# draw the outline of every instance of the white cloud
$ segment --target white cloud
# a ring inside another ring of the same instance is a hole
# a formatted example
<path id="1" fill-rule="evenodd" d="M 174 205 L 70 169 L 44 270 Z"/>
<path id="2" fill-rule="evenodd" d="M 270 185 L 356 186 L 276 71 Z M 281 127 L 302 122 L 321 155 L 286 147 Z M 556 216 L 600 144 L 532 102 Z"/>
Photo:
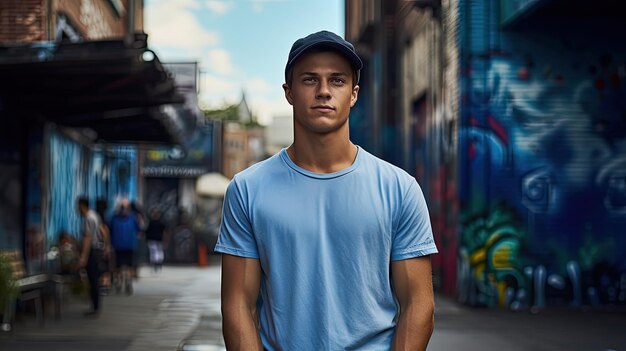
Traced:
<path id="1" fill-rule="evenodd" d="M 249 100 L 249 104 L 252 111 L 257 117 L 260 123 L 265 125 L 270 124 L 274 116 L 291 116 L 292 112 L 292 107 L 287 102 L 284 97 L 263 98 L 256 95 L 246 95 Z"/>
<path id="2" fill-rule="evenodd" d="M 257 1 L 251 1 L 251 4 L 253 12 L 258 13 L 264 12 L 263 11 L 263 4 Z"/>
<path id="3" fill-rule="evenodd" d="M 199 99 L 201 107 L 220 107 L 226 104 L 230 104 L 238 102 L 241 98 L 241 90 L 239 84 L 232 79 L 223 78 L 212 75 L 202 74 L 200 77 L 200 94 Z"/>
<path id="4" fill-rule="evenodd" d="M 204 5 L 211 11 L 221 15 L 226 13 L 231 9 L 232 5 L 232 3 L 228 3 L 224 1 L 214 0 L 208 0 L 206 4 Z"/>
<path id="5" fill-rule="evenodd" d="M 268 3 L 276 3 L 294 1 L 292 0 L 249 0 L 251 7 L 252 11 L 256 13 L 260 13 L 264 11 L 265 9 L 265 5 Z"/>
<path id="6" fill-rule="evenodd" d="M 255 94 L 265 94 L 274 90 L 272 86 L 265 80 L 261 78 L 254 78 L 244 83 L 245 91 Z M 280 89 L 280 86 L 275 88 Z"/>
<path id="7" fill-rule="evenodd" d="M 237 71 L 233 65 L 229 52 L 223 49 L 215 49 L 208 52 L 205 59 L 206 64 L 212 72 L 217 73 L 223 75 L 229 75 L 233 74 Z"/>
<path id="8" fill-rule="evenodd" d="M 145 29 L 149 36 L 149 46 L 164 49 L 177 50 L 180 57 L 187 57 L 191 56 L 196 59 L 201 57 L 202 53 L 206 50 L 206 46 L 212 46 L 219 43 L 219 34 L 205 29 L 194 15 L 194 11 L 199 5 L 198 1 L 188 0 L 169 1 L 162 0 L 160 1 L 154 1 L 150 6 L 145 6 Z"/>

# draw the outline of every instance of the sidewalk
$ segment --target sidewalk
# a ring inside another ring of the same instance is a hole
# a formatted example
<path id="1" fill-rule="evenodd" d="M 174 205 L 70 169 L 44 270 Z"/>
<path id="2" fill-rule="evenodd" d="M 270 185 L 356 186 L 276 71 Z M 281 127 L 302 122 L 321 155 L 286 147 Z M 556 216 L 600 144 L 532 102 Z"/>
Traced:
<path id="1" fill-rule="evenodd" d="M 447 297 L 436 296 L 436 327 L 428 347 L 429 351 L 463 350 L 468 351 L 500 350 L 519 351 L 626 351 L 626 314 L 623 310 L 587 311 L 564 308 L 553 308 L 534 314 L 529 311 L 516 312 L 499 309 L 473 308 L 459 304 Z"/>
<path id="2" fill-rule="evenodd" d="M 148 267 L 142 267 L 139 273 L 140 278 L 134 282 L 134 293 L 130 296 L 114 293 L 103 297 L 102 312 L 98 319 L 84 317 L 82 313 L 88 306 L 88 301 L 66 293 L 60 320 L 54 320 L 51 313 L 47 313 L 44 327 L 38 327 L 34 316 L 22 311 L 11 332 L 0 334 L 0 350 L 85 350 L 172 351 L 176 350 L 180 343 L 197 328 L 202 316 L 220 318 L 219 302 L 220 266 L 213 262 L 209 267 L 183 266 L 165 266 L 160 274 L 153 274 Z M 223 345 L 220 331 L 215 340 L 207 340 L 217 345 Z"/>
<path id="3" fill-rule="evenodd" d="M 82 314 L 88 303 L 68 294 L 62 312 L 61 320 L 56 322 L 48 312 L 43 329 L 37 326 L 34 314 L 22 312 L 10 333 L 0 333 L 0 350 L 93 351 L 115 350 L 142 351 L 152 350 L 159 351 L 224 351 L 222 336 L 219 300 L 220 266 L 215 260 L 208 267 L 184 266 L 166 266 L 159 275 L 154 275 L 145 267 L 140 270 L 140 278 L 134 285 L 134 294 L 130 296 L 113 294 L 104 298 L 102 315 L 97 319 L 84 318 Z M 436 325 L 428 350 L 435 351 L 462 350 L 466 351 L 491 350 L 528 351 L 566 350 L 579 351 L 626 351 L 626 313 L 614 311 L 584 311 L 564 309 L 552 309 L 536 314 L 493 309 L 482 309 L 463 306 L 447 297 L 436 295 Z"/>

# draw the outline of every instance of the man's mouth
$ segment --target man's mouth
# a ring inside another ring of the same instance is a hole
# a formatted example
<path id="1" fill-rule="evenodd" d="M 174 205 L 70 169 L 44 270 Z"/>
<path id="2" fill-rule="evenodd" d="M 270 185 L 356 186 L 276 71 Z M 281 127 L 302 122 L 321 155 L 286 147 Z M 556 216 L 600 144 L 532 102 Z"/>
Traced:
<path id="1" fill-rule="evenodd" d="M 327 112 L 335 110 L 336 109 L 332 106 L 328 105 L 315 105 L 317 106 L 313 106 L 313 109 L 324 112 Z"/>

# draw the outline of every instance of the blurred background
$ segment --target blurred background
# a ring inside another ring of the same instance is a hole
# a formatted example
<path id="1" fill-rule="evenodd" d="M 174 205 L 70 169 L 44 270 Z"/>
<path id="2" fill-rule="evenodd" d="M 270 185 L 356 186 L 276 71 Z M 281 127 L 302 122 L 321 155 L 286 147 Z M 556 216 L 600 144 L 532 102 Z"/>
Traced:
<path id="1" fill-rule="evenodd" d="M 291 111 L 282 92 L 284 66 L 292 41 L 321 29 L 332 30 L 353 43 L 364 61 L 359 99 L 350 116 L 351 140 L 374 154 L 406 170 L 419 181 L 427 200 L 439 253 L 433 257 L 435 292 L 461 306 L 518 311 L 559 309 L 621 311 L 626 307 L 626 140 L 626 16 L 619 1 L 547 0 L 229 0 L 0 0 L 0 250 L 19 253 L 24 276 L 53 275 L 59 270 L 55 254 L 62 232 L 81 240 L 75 202 L 78 195 L 88 195 L 93 209 L 99 203 L 104 219 L 111 217 L 121 198 L 132 200 L 140 214 L 159 209 L 171 234 L 165 264 L 177 267 L 220 266 L 212 250 L 216 239 L 224 187 L 234 174 L 288 146 L 292 139 Z M 138 253 L 138 266 L 149 262 L 144 240 Z"/>

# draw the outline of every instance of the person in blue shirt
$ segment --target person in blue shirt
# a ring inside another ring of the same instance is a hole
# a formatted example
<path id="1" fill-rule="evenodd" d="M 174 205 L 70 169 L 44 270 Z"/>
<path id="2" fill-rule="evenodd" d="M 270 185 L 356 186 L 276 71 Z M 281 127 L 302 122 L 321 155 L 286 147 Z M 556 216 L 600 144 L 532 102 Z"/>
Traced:
<path id="1" fill-rule="evenodd" d="M 131 205 L 128 199 L 122 199 L 116 212 L 112 218 L 109 225 L 111 243 L 115 251 L 115 255 L 116 271 L 114 275 L 114 284 L 118 294 L 123 288 L 128 295 L 132 294 L 133 290 L 132 283 L 132 270 L 134 263 L 134 254 L 138 246 L 138 241 L 141 229 L 143 225 L 140 218 L 138 218 L 132 210 Z"/>
<path id="2" fill-rule="evenodd" d="M 293 44 L 286 64 L 284 89 L 286 100 L 293 106 L 294 140 L 289 147 L 235 175 L 228 187 L 224 201 L 222 224 L 215 251 L 222 253 L 222 293 L 223 336 L 228 350 L 424 350 L 434 329 L 434 303 L 430 255 L 437 252 L 425 200 L 417 181 L 404 171 L 376 157 L 351 142 L 349 135 L 349 112 L 357 100 L 359 89 L 358 83 L 362 62 L 351 44 L 334 33 L 321 31 L 300 39 Z"/>

